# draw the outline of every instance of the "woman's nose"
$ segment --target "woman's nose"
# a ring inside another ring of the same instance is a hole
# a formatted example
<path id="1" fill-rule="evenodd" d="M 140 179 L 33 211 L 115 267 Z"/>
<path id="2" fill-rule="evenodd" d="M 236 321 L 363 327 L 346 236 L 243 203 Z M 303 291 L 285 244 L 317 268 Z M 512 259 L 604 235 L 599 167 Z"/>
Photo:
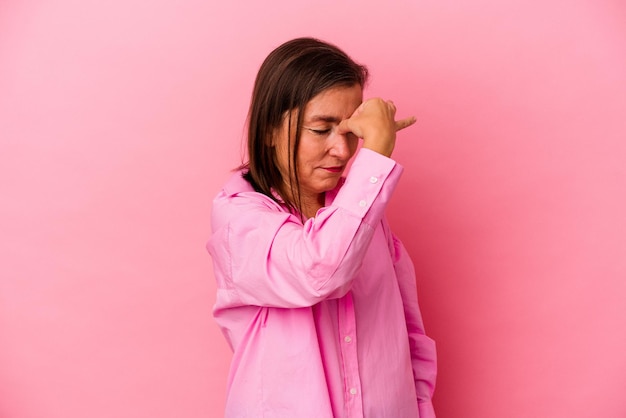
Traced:
<path id="1" fill-rule="evenodd" d="M 335 157 L 343 159 L 349 159 L 351 151 L 349 141 L 348 134 L 341 134 L 335 133 L 330 141 L 332 141 L 330 145 L 329 154 Z"/>

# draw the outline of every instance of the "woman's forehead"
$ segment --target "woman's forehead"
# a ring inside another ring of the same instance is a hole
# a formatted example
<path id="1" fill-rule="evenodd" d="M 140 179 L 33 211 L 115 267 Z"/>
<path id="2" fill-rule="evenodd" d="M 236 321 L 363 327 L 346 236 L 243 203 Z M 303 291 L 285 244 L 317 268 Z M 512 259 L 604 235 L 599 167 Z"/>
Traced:
<path id="1" fill-rule="evenodd" d="M 337 123 L 344 119 L 349 118 L 356 109 L 362 102 L 363 95 L 361 86 L 357 84 L 352 86 L 343 86 L 333 87 L 326 90 L 317 95 L 306 104 L 304 111 L 304 120 L 308 122 L 318 122 Z"/>

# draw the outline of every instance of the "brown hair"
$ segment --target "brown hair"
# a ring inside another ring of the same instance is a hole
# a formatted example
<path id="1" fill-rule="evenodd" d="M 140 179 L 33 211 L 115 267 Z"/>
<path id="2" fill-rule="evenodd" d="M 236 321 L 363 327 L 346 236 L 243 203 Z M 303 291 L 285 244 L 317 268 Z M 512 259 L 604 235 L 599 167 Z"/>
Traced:
<path id="1" fill-rule="evenodd" d="M 303 111 L 307 103 L 318 94 L 331 87 L 359 85 L 363 87 L 367 80 L 368 74 L 367 68 L 354 62 L 350 57 L 334 45 L 312 38 L 297 38 L 283 44 L 271 52 L 260 67 L 254 85 L 248 117 L 248 162 L 241 167 L 248 169 L 243 178 L 249 181 L 256 191 L 264 194 L 298 212 L 302 213 L 297 166 L 297 155 L 302 127 Z M 272 143 L 272 136 L 277 133 L 285 117 L 287 118 L 288 128 L 288 149 L 292 150 L 289 160 L 288 169 L 294 178 L 289 180 L 289 191 L 280 171 L 275 148 Z M 291 124 L 294 112 L 297 118 L 293 140 Z M 273 193 L 277 193 L 283 201 L 278 200 Z"/>

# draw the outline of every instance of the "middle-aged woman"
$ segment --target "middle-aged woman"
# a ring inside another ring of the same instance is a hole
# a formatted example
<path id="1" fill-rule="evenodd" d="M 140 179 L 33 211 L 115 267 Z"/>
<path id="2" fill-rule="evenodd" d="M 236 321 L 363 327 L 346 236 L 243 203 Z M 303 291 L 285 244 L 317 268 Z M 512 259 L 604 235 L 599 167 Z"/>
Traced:
<path id="1" fill-rule="evenodd" d="M 414 417 L 431 418 L 435 416 L 431 400 L 435 385 L 436 359 L 434 342 L 425 335 L 417 298 L 413 265 L 401 242 L 391 233 L 383 213 L 404 168 L 391 158 L 397 131 L 415 123 L 414 117 L 396 121 L 394 103 L 376 98 L 363 101 L 363 90 L 368 71 L 333 45 L 311 38 L 297 38 L 278 47 L 266 58 L 257 75 L 249 113 L 248 146 L 249 161 L 234 174 L 214 200 L 212 215 L 212 234 L 207 247 L 213 259 L 218 291 L 213 314 L 234 353 L 228 380 L 226 417 Z M 362 138 L 362 147 L 355 156 L 348 174 L 342 177 L 358 146 L 358 138 Z"/>

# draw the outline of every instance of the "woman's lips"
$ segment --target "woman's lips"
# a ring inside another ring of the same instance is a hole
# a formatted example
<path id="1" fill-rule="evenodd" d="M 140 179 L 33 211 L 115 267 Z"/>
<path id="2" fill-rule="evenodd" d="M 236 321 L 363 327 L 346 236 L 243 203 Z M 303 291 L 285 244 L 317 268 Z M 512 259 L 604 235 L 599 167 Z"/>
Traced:
<path id="1" fill-rule="evenodd" d="M 341 166 L 338 166 L 334 167 L 322 167 L 323 169 L 332 173 L 340 173 L 343 169 L 343 167 Z"/>

